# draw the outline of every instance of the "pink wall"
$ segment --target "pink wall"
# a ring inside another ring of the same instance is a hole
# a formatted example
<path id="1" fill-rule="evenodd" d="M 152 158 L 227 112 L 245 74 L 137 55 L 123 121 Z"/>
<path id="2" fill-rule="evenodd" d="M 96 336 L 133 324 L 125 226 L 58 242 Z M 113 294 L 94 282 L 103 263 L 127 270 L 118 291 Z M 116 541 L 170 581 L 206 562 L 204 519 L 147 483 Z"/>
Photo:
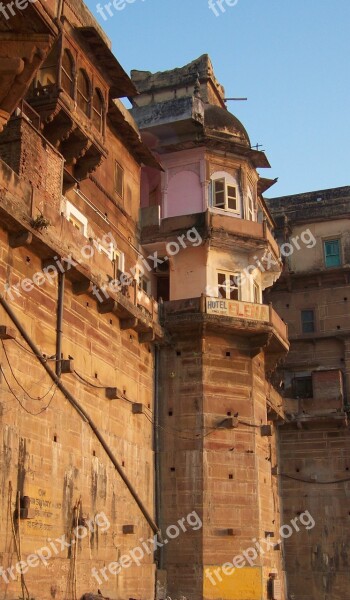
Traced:
<path id="1" fill-rule="evenodd" d="M 141 208 L 150 206 L 161 203 L 161 172 L 155 169 L 148 167 L 143 167 L 141 173 Z"/>
<path id="2" fill-rule="evenodd" d="M 165 210 L 164 212 L 166 217 L 170 217 L 189 214 L 198 213 L 203 211 L 203 194 L 199 176 L 195 172 L 187 170 L 176 173 L 170 180 L 168 187 Z"/>

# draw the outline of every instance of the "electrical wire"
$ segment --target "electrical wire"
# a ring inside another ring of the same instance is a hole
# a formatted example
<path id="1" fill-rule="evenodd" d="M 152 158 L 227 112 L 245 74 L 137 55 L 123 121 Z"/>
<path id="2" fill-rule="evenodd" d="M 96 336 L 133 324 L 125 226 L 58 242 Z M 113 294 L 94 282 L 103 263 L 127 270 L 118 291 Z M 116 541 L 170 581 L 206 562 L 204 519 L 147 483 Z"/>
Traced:
<path id="1" fill-rule="evenodd" d="M 94 388 L 99 389 L 106 389 L 106 387 L 110 387 L 112 386 L 97 385 L 92 383 L 87 380 L 82 376 L 75 370 L 74 369 L 74 374 L 82 381 L 86 384 L 89 385 Z"/>
<path id="2" fill-rule="evenodd" d="M 39 358 L 39 356 L 33 353 L 32 350 L 31 350 L 27 348 L 18 341 L 17 339 L 13 339 L 13 341 L 15 341 L 18 346 L 19 346 L 25 351 L 33 356 L 37 358 Z M 62 359 L 58 359 L 54 357 L 50 358 L 46 357 L 48 358 L 43 358 L 47 361 L 51 361 L 58 362 Z"/>
<path id="3" fill-rule="evenodd" d="M 259 425 L 251 423 L 241 420 L 237 421 L 241 424 L 245 425 L 249 427 L 256 428 L 261 428 L 261 425 Z"/>
<path id="4" fill-rule="evenodd" d="M 204 435 L 198 434 L 194 437 L 188 437 L 181 435 L 186 431 L 192 431 L 190 430 L 180 430 L 173 428 L 165 427 L 155 423 L 147 414 L 148 413 L 143 413 L 144 415 L 151 424 L 156 427 L 165 431 L 165 432 L 169 432 L 173 435 L 181 439 L 183 439 L 189 441 L 196 441 L 202 439 L 206 437 L 218 429 L 217 427 L 211 428 L 210 427 L 210 431 L 205 433 Z"/>
<path id="5" fill-rule="evenodd" d="M 31 400 L 40 401 L 41 401 L 48 395 L 55 385 L 55 383 L 52 384 L 48 390 L 43 396 L 39 397 L 34 397 L 30 395 L 28 391 L 24 388 L 17 378 L 14 372 L 7 353 L 5 345 L 3 340 L 1 340 L 2 345 L 6 359 L 10 369 L 12 375 L 17 384 L 26 394 Z M 41 382 L 36 382 L 35 385 L 39 385 L 43 380 L 39 381 Z"/>
<path id="6" fill-rule="evenodd" d="M 210 428 L 210 431 L 206 432 L 204 435 L 198 434 L 194 437 L 188 436 L 189 437 L 182 435 L 187 432 L 191 433 L 193 429 L 185 429 L 181 430 L 173 427 L 167 426 L 163 426 L 156 424 L 153 420 L 153 412 L 146 406 L 143 407 L 150 413 L 149 415 L 145 412 L 143 413 L 146 418 L 152 423 L 152 425 L 167 432 L 171 433 L 182 439 L 190 441 L 195 441 L 199 439 L 203 439 L 218 429 L 217 427 Z M 74 374 L 82 381 L 86 384 L 96 389 L 105 389 L 111 386 L 101 385 L 97 385 L 90 382 L 81 375 L 74 369 Z M 131 404 L 135 404 L 134 402 L 124 396 L 124 395 L 120 398 Z M 253 425 L 240 421 L 240 423 L 252 426 L 253 427 L 261 427 L 258 425 Z"/>
<path id="7" fill-rule="evenodd" d="M 323 485 L 337 484 L 341 483 L 350 482 L 350 478 L 346 478 L 338 480 L 324 481 L 314 481 L 306 479 L 296 477 L 282 473 L 281 476 L 282 477 L 296 481 L 310 484 Z"/>
<path id="8" fill-rule="evenodd" d="M 74 369 L 74 373 L 77 378 L 87 385 L 88 385 L 96 389 L 105 389 L 110 387 L 112 386 L 102 385 L 97 385 L 90 382 L 81 375 L 75 370 Z M 130 400 L 123 395 L 121 395 L 120 398 L 125 401 L 131 404 L 134 404 L 134 402 Z"/>
<path id="9" fill-rule="evenodd" d="M 34 413 L 30 411 L 26 408 L 18 397 L 13 390 L 9 382 L 3 369 L 2 365 L 0 365 L 0 370 L 3 375 L 5 381 L 9 390 L 23 410 L 28 414 L 32 416 L 37 416 L 41 414 L 47 410 L 51 404 L 57 390 L 57 384 L 52 395 L 47 405 L 48 406 L 43 407 L 39 412 Z"/>
<path id="10" fill-rule="evenodd" d="M 217 427 L 212 427 L 209 431 L 202 435 L 198 433 L 195 437 L 182 435 L 187 432 L 191 433 L 193 431 L 190 429 L 185 429 L 181 430 L 170 426 L 162 426 L 154 423 L 153 418 L 154 416 L 152 411 L 147 406 L 143 407 L 151 414 L 147 415 L 145 412 L 144 414 L 153 425 L 166 432 L 170 432 L 174 435 L 175 433 L 181 439 L 191 441 L 195 441 L 199 439 L 203 439 L 218 429 Z M 103 385 L 99 385 L 95 384 L 88 380 L 74 369 L 74 375 L 81 381 L 85 384 L 90 386 L 96 389 L 105 389 L 112 386 Z M 242 424 L 251 427 L 259 428 L 261 425 L 256 425 L 243 421 L 238 422 Z M 134 402 L 127 398 L 123 395 L 121 395 L 121 399 L 122 399 L 130 404 L 134 404 Z M 21 344 L 15 340 L 21 347 L 33 355 L 32 351 L 27 349 Z M 16 379 L 14 375 L 13 375 L 18 384 L 19 383 Z M 13 374 L 12 370 L 9 364 L 12 374 Z M 49 391 L 54 387 L 52 386 Z M 6 355 L 6 351 L 4 347 L 5 353 Z M 26 392 L 26 390 L 22 389 Z"/>

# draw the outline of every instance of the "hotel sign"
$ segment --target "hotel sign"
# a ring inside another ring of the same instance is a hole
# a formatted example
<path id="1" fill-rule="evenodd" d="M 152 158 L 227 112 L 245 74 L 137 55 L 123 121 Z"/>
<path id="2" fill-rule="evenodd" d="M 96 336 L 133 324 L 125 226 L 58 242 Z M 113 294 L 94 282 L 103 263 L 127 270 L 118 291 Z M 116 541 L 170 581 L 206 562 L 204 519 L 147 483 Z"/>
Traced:
<path id="1" fill-rule="evenodd" d="M 232 317 L 262 322 L 269 322 L 270 318 L 268 306 L 261 304 L 256 304 L 232 300 L 211 298 L 206 298 L 206 313 L 216 315 Z"/>

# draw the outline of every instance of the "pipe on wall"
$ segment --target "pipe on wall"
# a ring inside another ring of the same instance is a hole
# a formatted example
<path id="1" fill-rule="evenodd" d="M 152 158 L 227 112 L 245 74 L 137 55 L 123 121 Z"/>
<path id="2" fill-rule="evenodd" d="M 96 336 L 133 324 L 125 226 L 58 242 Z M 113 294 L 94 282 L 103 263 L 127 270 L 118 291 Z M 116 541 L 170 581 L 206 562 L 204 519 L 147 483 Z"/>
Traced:
<path id="1" fill-rule="evenodd" d="M 161 522 L 161 491 L 160 468 L 161 468 L 160 461 L 160 443 L 159 426 L 160 414 L 159 391 L 159 370 L 160 350 L 158 344 L 155 347 L 155 351 L 154 382 L 154 442 L 155 464 L 155 508 L 156 522 L 160 524 Z M 162 546 L 158 548 L 158 568 L 162 570 L 164 567 L 164 548 Z"/>
<path id="2" fill-rule="evenodd" d="M 62 345 L 63 323 L 64 296 L 65 286 L 65 273 L 58 272 L 58 287 L 57 310 L 56 340 L 56 375 L 60 378 L 62 371 Z"/>
<path id="3" fill-rule="evenodd" d="M 85 410 L 64 385 L 60 379 L 46 362 L 40 351 L 25 330 L 7 302 L 4 297 L 0 293 L 0 303 L 22 336 L 50 377 L 54 381 L 58 388 L 83 420 L 88 424 L 101 445 L 132 496 L 153 532 L 161 538 L 159 529 L 152 517 L 145 506 L 106 442 L 93 421 Z"/>

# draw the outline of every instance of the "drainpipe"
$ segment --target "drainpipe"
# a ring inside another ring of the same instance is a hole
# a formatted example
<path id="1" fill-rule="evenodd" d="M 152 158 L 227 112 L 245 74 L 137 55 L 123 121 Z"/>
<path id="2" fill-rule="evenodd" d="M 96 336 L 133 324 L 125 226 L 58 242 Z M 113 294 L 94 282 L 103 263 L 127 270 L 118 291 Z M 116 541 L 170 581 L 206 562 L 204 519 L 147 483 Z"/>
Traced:
<path id="1" fill-rule="evenodd" d="M 161 493 L 160 470 L 160 447 L 159 424 L 160 409 L 159 398 L 159 375 L 160 371 L 159 367 L 160 351 L 159 346 L 155 345 L 155 358 L 154 381 L 154 441 L 155 463 L 155 516 L 156 522 L 160 527 L 161 519 Z M 159 569 L 163 569 L 164 561 L 164 556 L 163 547 L 159 547 L 157 555 Z"/>
<path id="2" fill-rule="evenodd" d="M 48 364 L 38 348 L 26 331 L 1 293 L 0 295 L 0 303 L 34 354 L 57 387 L 62 393 L 82 419 L 86 422 L 100 443 L 108 457 L 132 496 L 153 532 L 157 535 L 159 540 L 162 541 L 159 529 L 131 483 L 113 453 L 111 449 L 90 416 L 60 380 Z"/>
<path id="3" fill-rule="evenodd" d="M 62 344 L 63 322 L 64 295 L 65 285 L 65 273 L 59 272 L 58 277 L 58 287 L 57 310 L 56 340 L 56 375 L 60 378 L 62 371 L 62 364 L 61 360 L 62 356 Z"/>

